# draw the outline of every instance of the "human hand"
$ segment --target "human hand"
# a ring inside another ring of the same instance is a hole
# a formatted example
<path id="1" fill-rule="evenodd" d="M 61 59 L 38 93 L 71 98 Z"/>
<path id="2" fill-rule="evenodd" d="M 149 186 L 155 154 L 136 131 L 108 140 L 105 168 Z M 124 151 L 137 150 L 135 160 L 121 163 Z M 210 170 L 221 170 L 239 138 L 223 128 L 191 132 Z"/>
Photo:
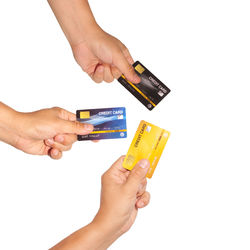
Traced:
<path id="1" fill-rule="evenodd" d="M 110 83 L 114 80 L 114 78 L 118 79 L 123 73 L 128 80 L 135 84 L 140 82 L 140 77 L 136 74 L 132 65 L 134 61 L 129 51 L 123 43 L 116 38 L 105 32 L 96 25 L 92 28 L 96 30 L 92 33 L 86 35 L 86 39 L 71 47 L 76 61 L 81 67 L 95 82 L 99 83 L 103 81 Z"/>
<path id="2" fill-rule="evenodd" d="M 129 51 L 122 42 L 102 30 L 96 21 L 91 10 L 87 0 L 47 0 L 54 13 L 71 46 L 75 58 L 77 62 L 81 67 L 94 81 L 99 83 L 103 81 L 112 82 L 115 78 L 119 78 L 123 73 L 128 80 L 135 84 L 140 82 L 140 78 L 136 74 L 132 66 L 130 66 L 134 63 Z"/>
<path id="3" fill-rule="evenodd" d="M 102 177 L 102 187 L 100 208 L 93 222 L 103 226 L 108 231 L 113 232 L 113 237 L 118 237 L 130 229 L 134 222 L 138 213 L 138 209 L 147 206 L 150 200 L 150 194 L 146 190 L 147 181 L 146 179 L 146 175 L 150 165 L 149 161 L 144 159 L 138 162 L 131 172 L 122 167 L 124 157 L 120 157 Z"/>
<path id="4" fill-rule="evenodd" d="M 89 134 L 93 130 L 93 126 L 89 124 L 82 124 L 76 121 L 76 115 L 61 108 L 55 107 L 56 108 L 45 109 L 29 113 L 23 113 L 12 110 L 11 126 L 6 126 L 5 139 L 4 141 L 21 150 L 27 153 L 37 155 L 48 155 L 54 159 L 60 159 L 62 156 L 62 152 L 71 149 L 72 145 L 77 139 L 77 133 L 82 135 Z"/>
<path id="5" fill-rule="evenodd" d="M 102 188 L 100 209 L 92 222 L 84 227 L 78 230 L 50 249 L 53 250 L 86 250 L 90 249 L 101 250 L 107 249 L 113 242 L 130 228 L 135 221 L 139 208 L 142 208 L 148 205 L 150 199 L 150 195 L 146 190 L 146 175 L 150 164 L 148 160 L 142 160 L 138 162 L 132 171 L 128 171 L 122 167 L 122 163 L 125 157 L 120 157 L 102 177 Z"/>

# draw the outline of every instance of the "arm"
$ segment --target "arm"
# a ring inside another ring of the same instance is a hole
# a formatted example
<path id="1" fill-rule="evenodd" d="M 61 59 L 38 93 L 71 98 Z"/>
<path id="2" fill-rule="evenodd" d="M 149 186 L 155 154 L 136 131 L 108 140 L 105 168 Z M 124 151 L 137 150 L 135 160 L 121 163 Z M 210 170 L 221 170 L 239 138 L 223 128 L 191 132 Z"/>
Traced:
<path id="1" fill-rule="evenodd" d="M 88 36 L 92 35 L 95 31 L 97 33 L 101 31 L 101 29 L 96 22 L 87 0 L 47 0 L 56 17 L 63 31 L 71 46 L 73 47 L 86 40 Z"/>
<path id="2" fill-rule="evenodd" d="M 75 232 L 59 243 L 55 246 L 50 249 L 53 250 L 69 250 L 67 249 L 76 250 L 103 250 L 108 248 L 118 237 L 111 231 L 106 230 L 103 226 L 95 222 L 91 222 L 90 224 L 86 226 Z"/>
<path id="3" fill-rule="evenodd" d="M 122 167 L 122 163 L 125 157 L 120 157 L 102 177 L 102 181 L 101 202 L 99 211 L 93 221 L 88 225 L 77 231 L 56 245 L 51 250 L 65 250 L 69 249 L 74 250 L 102 250 L 106 249 L 117 239 L 123 234 L 128 231 L 133 224 L 136 218 L 138 210 L 148 205 L 151 196 L 146 191 L 146 174 L 149 168 L 150 163 L 146 160 L 140 160 L 131 172 L 130 172 Z"/>
<path id="4" fill-rule="evenodd" d="M 11 108 L 1 102 L 0 103 L 0 141 L 2 141 L 6 143 L 11 145 L 15 145 L 17 139 L 17 135 L 12 131 L 15 131 L 17 119 L 17 112 Z"/>
<path id="5" fill-rule="evenodd" d="M 77 138 L 77 134 L 87 134 L 93 131 L 93 126 L 89 124 L 82 124 L 76 121 L 76 115 L 61 108 L 50 108 L 28 113 L 18 112 L 11 108 L 0 102 L 0 140 L 8 144 L 29 154 L 42 155 L 48 155 L 55 159 L 61 158 L 63 151 L 69 150 Z"/>
<path id="6" fill-rule="evenodd" d="M 126 46 L 114 37 L 103 31 L 97 23 L 92 13 L 87 0 L 48 0 L 49 3 L 58 21 L 70 44 L 75 58 L 77 62 L 81 67 L 95 82 L 99 82 L 103 81 L 110 82 L 116 78 L 120 77 L 122 73 L 126 76 L 128 80 L 134 83 L 139 83 L 140 79 L 135 72 L 132 66 L 133 62 L 134 62 Z"/>

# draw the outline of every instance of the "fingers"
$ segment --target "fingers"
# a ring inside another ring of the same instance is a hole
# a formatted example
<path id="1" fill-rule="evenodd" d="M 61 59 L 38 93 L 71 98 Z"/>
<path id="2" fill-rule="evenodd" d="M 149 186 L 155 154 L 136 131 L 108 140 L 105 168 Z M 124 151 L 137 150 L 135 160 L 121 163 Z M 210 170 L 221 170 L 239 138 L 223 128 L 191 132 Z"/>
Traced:
<path id="1" fill-rule="evenodd" d="M 110 83 L 114 80 L 114 77 L 113 76 L 109 65 L 105 65 L 104 70 L 104 80 L 105 82 Z"/>
<path id="2" fill-rule="evenodd" d="M 92 132 L 94 128 L 93 125 L 85 123 L 81 123 L 77 121 L 73 121 L 61 120 L 60 125 L 62 135 L 63 134 L 71 134 L 84 135 L 88 134 Z"/>
<path id="3" fill-rule="evenodd" d="M 92 76 L 90 77 L 97 83 L 101 83 L 103 81 L 104 77 L 104 66 L 102 65 L 97 65 L 96 69 Z"/>
<path id="4" fill-rule="evenodd" d="M 56 149 L 60 151 L 68 151 L 72 148 L 72 144 L 64 145 L 60 143 L 56 142 L 52 139 L 48 139 L 44 141 L 45 145 L 50 147 Z"/>
<path id="5" fill-rule="evenodd" d="M 122 75 L 121 71 L 119 71 L 117 67 L 112 66 L 111 68 L 111 72 L 114 78 L 117 79 Z"/>
<path id="6" fill-rule="evenodd" d="M 141 197 L 137 200 L 136 205 L 137 208 L 142 208 L 148 205 L 150 201 L 150 193 L 146 191 L 146 192 L 143 193 Z"/>
<path id="7" fill-rule="evenodd" d="M 57 149 L 52 148 L 51 150 L 50 148 L 49 155 L 52 159 L 53 159 L 57 160 L 61 158 L 62 156 L 62 152 Z"/>
<path id="8" fill-rule="evenodd" d="M 123 53 L 128 62 L 128 63 L 132 65 L 134 62 L 134 61 L 129 51 L 125 46 L 126 45 L 122 45 L 124 46 L 122 50 Z"/>
<path id="9" fill-rule="evenodd" d="M 128 80 L 133 83 L 138 83 L 140 82 L 140 78 L 135 72 L 133 67 L 132 66 L 128 61 L 124 55 L 121 51 L 117 52 L 116 53 L 114 56 L 114 59 L 113 64 L 124 74 L 127 79 Z"/>
<path id="10" fill-rule="evenodd" d="M 146 178 L 145 178 L 140 185 L 138 190 L 137 197 L 140 197 L 146 190 L 147 185 L 147 181 Z"/>
<path id="11" fill-rule="evenodd" d="M 44 141 L 45 145 L 51 148 L 50 149 L 48 153 L 48 155 L 53 159 L 59 159 L 62 157 L 62 153 L 63 151 L 67 151 L 71 149 L 72 145 L 77 139 L 76 135 L 68 134 L 70 135 L 63 135 L 59 134 L 52 139 L 48 139 Z"/>
<path id="12" fill-rule="evenodd" d="M 123 156 L 119 157 L 117 161 L 114 163 L 112 165 L 109 170 L 118 170 L 124 173 L 126 172 L 130 172 L 126 169 L 125 168 L 124 169 L 122 165 L 125 158 L 124 154 Z"/>
<path id="13" fill-rule="evenodd" d="M 142 160 L 140 160 L 131 171 L 129 175 L 126 183 L 126 187 L 128 190 L 132 195 L 137 194 L 137 193 L 139 190 L 140 185 L 143 181 L 145 178 L 147 173 L 150 166 L 150 164 L 148 160 L 144 159 Z"/>
<path id="14" fill-rule="evenodd" d="M 54 138 L 54 141 L 61 144 L 66 146 L 71 145 L 75 142 L 77 141 L 77 136 L 74 134 L 68 134 L 64 135 L 60 134 L 58 136 L 57 134 Z"/>
<path id="15" fill-rule="evenodd" d="M 100 82 L 104 81 L 108 83 L 111 83 L 114 79 L 115 77 L 116 79 L 119 78 L 121 76 L 121 72 L 118 69 L 107 64 L 103 65 L 99 65 L 97 66 L 95 71 L 91 77 L 96 83 L 102 83 Z"/>
<path id="16" fill-rule="evenodd" d="M 51 109 L 55 112 L 56 112 L 56 115 L 59 119 L 59 123 L 58 121 L 55 125 L 58 132 L 62 134 L 74 134 L 85 135 L 91 133 L 93 130 L 93 125 L 85 123 L 81 123 L 77 121 L 76 120 L 76 115 L 68 111 L 61 108 L 56 107 Z"/>
<path id="17" fill-rule="evenodd" d="M 72 121 L 76 121 L 76 116 L 75 114 L 68 111 L 62 108 L 56 107 L 53 108 L 53 109 L 56 113 L 57 111 L 57 115 L 60 119 Z"/>

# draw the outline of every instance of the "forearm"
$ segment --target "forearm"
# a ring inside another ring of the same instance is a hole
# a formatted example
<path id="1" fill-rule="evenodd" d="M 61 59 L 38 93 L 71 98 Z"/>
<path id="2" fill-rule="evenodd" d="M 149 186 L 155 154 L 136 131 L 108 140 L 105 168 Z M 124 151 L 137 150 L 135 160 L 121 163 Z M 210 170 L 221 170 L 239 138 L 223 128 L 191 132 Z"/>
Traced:
<path id="1" fill-rule="evenodd" d="M 91 10 L 89 4 L 87 0 L 47 0 L 56 17 L 71 46 L 77 45 L 85 40 L 89 36 L 94 32 L 101 29 L 96 22 Z"/>
<path id="2" fill-rule="evenodd" d="M 17 137 L 16 134 L 15 127 L 16 129 L 16 119 L 18 114 L 15 110 L 0 102 L 0 141 L 2 141 L 9 144 L 14 145 Z"/>
<path id="3" fill-rule="evenodd" d="M 69 250 L 67 249 L 76 250 L 104 250 L 106 249 L 118 238 L 115 233 L 107 229 L 105 225 L 100 224 L 93 222 L 88 225 L 75 232 L 60 242 L 55 246 L 50 249 L 53 250 Z"/>

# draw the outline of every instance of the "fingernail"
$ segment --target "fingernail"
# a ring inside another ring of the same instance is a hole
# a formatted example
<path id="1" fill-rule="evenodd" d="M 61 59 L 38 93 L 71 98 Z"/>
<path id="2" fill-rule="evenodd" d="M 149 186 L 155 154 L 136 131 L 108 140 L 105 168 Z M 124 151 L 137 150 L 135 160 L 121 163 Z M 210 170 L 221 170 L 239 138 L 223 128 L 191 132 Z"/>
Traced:
<path id="1" fill-rule="evenodd" d="M 54 151 L 53 149 L 53 155 L 56 156 L 58 155 L 59 151 L 55 149 Z"/>
<path id="2" fill-rule="evenodd" d="M 102 73 L 104 71 L 104 67 L 101 65 L 100 67 L 99 65 L 97 69 L 99 73 Z"/>
<path id="3" fill-rule="evenodd" d="M 93 125 L 85 123 L 84 125 L 83 123 L 83 128 L 88 131 L 92 131 L 93 129 Z"/>
<path id="4" fill-rule="evenodd" d="M 59 142 L 63 142 L 64 141 L 64 137 L 62 135 L 58 135 L 56 138 L 57 141 Z"/>
<path id="5" fill-rule="evenodd" d="M 145 169 L 149 167 L 149 161 L 145 159 L 141 160 L 140 159 L 139 163 L 138 163 L 141 168 Z"/>
<path id="6" fill-rule="evenodd" d="M 141 81 L 140 77 L 137 75 L 135 75 L 134 79 L 134 83 L 140 83 Z"/>
<path id="7" fill-rule="evenodd" d="M 54 144 L 54 140 L 52 139 L 47 139 L 47 143 L 52 146 Z"/>
<path id="8" fill-rule="evenodd" d="M 145 204 L 143 200 L 140 200 L 138 203 L 139 208 L 140 207 L 143 207 Z"/>

